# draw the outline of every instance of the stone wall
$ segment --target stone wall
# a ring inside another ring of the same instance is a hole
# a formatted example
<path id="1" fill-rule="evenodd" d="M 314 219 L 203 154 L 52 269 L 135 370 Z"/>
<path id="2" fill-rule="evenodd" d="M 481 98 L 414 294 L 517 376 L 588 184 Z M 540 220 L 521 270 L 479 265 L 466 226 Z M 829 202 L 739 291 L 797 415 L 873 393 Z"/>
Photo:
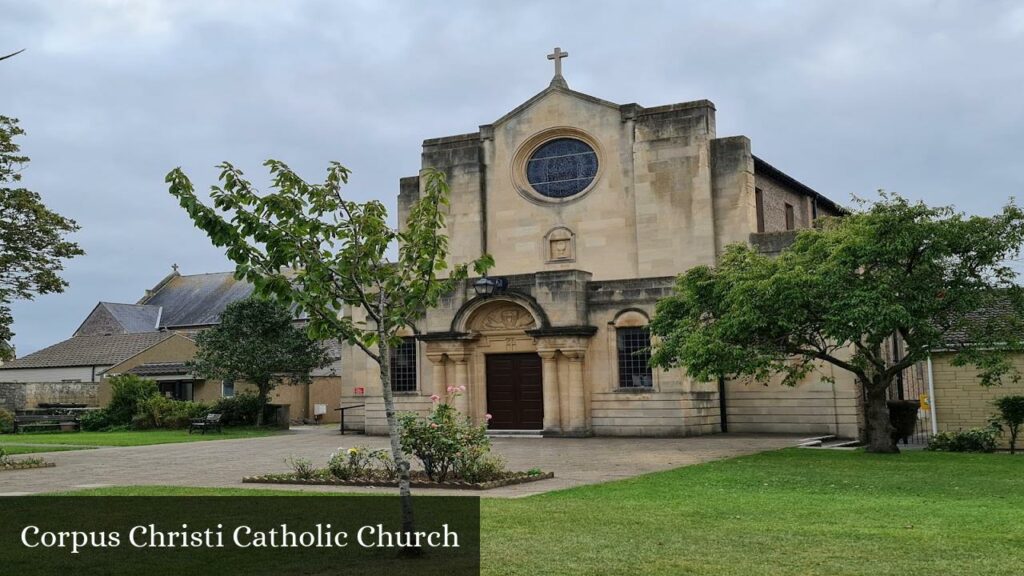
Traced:
<path id="1" fill-rule="evenodd" d="M 798 193 L 777 180 L 763 174 L 756 174 L 755 179 L 755 185 L 757 189 L 761 190 L 764 220 L 764 233 L 786 231 L 785 207 L 787 203 L 793 207 L 794 219 L 794 229 L 809 228 L 812 223 L 812 206 L 810 197 Z"/>
<path id="2" fill-rule="evenodd" d="M 85 382 L 69 383 L 59 383 L 33 382 L 31 383 L 0 383 L 0 405 L 10 411 L 35 408 L 41 403 L 82 403 L 91 406 L 98 406 L 98 384 Z"/>
<path id="3" fill-rule="evenodd" d="M 1024 382 L 1013 383 L 1007 382 L 1000 386 L 984 387 L 980 384 L 976 368 L 970 365 L 961 367 L 952 366 L 953 355 L 948 353 L 939 353 L 932 356 L 932 370 L 936 419 L 939 431 L 954 431 L 987 426 L 989 420 L 996 412 L 993 402 L 996 398 L 1011 395 L 1024 395 Z M 1013 359 L 1014 366 L 1024 373 L 1024 354 L 1016 354 Z"/>

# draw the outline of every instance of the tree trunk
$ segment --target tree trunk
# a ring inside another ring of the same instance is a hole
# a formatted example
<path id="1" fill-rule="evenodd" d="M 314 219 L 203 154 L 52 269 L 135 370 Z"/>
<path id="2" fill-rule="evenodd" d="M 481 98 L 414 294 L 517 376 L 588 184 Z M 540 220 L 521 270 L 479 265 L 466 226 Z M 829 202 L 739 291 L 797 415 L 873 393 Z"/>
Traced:
<path id="1" fill-rule="evenodd" d="M 265 409 L 268 402 L 269 388 L 267 385 L 257 383 L 259 406 L 256 417 L 256 426 L 259 427 L 263 425 L 264 415 Z"/>
<path id="2" fill-rule="evenodd" d="M 392 454 L 398 474 L 399 493 L 401 502 L 402 524 L 402 531 L 408 533 L 414 532 L 414 525 L 413 506 L 410 482 L 410 465 L 401 448 L 399 428 L 391 385 L 390 345 L 387 341 L 387 334 L 378 331 L 379 342 L 378 346 L 380 377 L 390 440 Z M 419 552 L 417 550 L 402 550 L 406 554 Z"/>
<path id="3" fill-rule="evenodd" d="M 877 377 L 875 381 L 865 384 L 866 396 L 866 428 L 868 444 L 866 451 L 872 453 L 900 453 L 899 449 L 893 435 L 894 429 L 891 422 L 886 392 L 891 382 Z"/>

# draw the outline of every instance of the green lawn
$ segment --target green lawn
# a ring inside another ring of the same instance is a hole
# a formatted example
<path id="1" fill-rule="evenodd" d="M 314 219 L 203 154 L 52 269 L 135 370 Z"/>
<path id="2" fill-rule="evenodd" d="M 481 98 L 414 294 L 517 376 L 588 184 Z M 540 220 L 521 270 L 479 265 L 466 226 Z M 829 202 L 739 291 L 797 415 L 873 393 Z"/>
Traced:
<path id="1" fill-rule="evenodd" d="M 813 574 L 916 575 L 957 574 L 1020 575 L 1024 560 L 1024 457 L 913 452 L 890 457 L 862 453 L 792 449 L 683 468 L 602 485 L 584 487 L 521 499 L 483 499 L 483 573 L 496 575 L 589 574 L 740 575 L 744 576 Z M 76 493 L 93 495 L 162 494 L 197 495 L 301 494 L 292 491 L 139 487 L 90 490 Z"/>
<path id="2" fill-rule="evenodd" d="M 77 450 L 86 450 L 92 448 L 84 446 L 29 446 L 7 445 L 0 442 L 0 448 L 4 449 L 8 455 L 28 454 L 46 452 L 51 452 Z"/>
<path id="3" fill-rule="evenodd" d="M 158 430 L 103 432 L 42 432 L 0 436 L 0 447 L 12 444 L 59 444 L 81 446 L 137 446 L 159 444 L 259 437 L 275 434 L 280 430 L 273 428 L 231 427 L 224 428 L 222 433 L 195 434 L 189 435 L 187 430 Z"/>

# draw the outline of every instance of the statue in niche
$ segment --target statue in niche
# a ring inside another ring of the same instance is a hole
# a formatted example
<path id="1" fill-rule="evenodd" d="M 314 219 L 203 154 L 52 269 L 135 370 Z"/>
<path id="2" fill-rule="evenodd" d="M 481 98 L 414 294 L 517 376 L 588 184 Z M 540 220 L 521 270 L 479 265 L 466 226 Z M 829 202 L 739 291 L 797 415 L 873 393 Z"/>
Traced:
<path id="1" fill-rule="evenodd" d="M 548 232 L 545 237 L 546 261 L 550 263 L 556 262 L 575 261 L 575 236 L 573 232 L 567 228 L 563 227 L 557 227 Z"/>

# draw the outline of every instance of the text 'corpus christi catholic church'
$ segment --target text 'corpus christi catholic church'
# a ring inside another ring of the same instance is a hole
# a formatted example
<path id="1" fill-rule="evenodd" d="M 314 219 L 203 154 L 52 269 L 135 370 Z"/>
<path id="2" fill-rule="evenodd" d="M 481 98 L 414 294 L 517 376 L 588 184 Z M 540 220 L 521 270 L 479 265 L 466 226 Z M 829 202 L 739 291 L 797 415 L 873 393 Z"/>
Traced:
<path id="1" fill-rule="evenodd" d="M 717 137 L 714 104 L 703 100 L 652 107 L 614 103 L 570 89 L 560 70 L 566 53 L 557 48 L 547 57 L 555 62 L 555 76 L 548 87 L 502 117 L 472 133 L 429 139 L 423 143 L 422 168 L 445 171 L 452 191 L 447 226 L 452 262 L 467 262 L 489 252 L 497 263 L 485 287 L 470 279 L 409 331 L 395 352 L 392 382 L 399 410 L 428 411 L 433 393 L 443 397 L 448 386 L 466 386 L 454 404 L 479 423 L 492 414 L 490 429 L 558 436 L 618 435 L 677 436 L 729 431 L 857 434 L 857 393 L 853 382 L 838 372 L 833 384 L 814 374 L 796 388 L 754 383 L 693 381 L 681 370 L 665 371 L 648 367 L 650 336 L 647 326 L 657 301 L 670 293 L 675 276 L 696 265 L 713 265 L 728 243 L 750 242 L 773 252 L 789 231 L 810 226 L 816 217 L 839 213 L 837 205 L 753 155 L 750 140 L 743 136 Z M 342 361 L 343 404 L 366 403 L 365 420 L 352 423 L 375 435 L 387 432 L 376 365 L 358 349 L 345 346 Z M 400 227 L 420 194 L 421 181 L 416 176 L 401 179 L 398 206 Z"/>

